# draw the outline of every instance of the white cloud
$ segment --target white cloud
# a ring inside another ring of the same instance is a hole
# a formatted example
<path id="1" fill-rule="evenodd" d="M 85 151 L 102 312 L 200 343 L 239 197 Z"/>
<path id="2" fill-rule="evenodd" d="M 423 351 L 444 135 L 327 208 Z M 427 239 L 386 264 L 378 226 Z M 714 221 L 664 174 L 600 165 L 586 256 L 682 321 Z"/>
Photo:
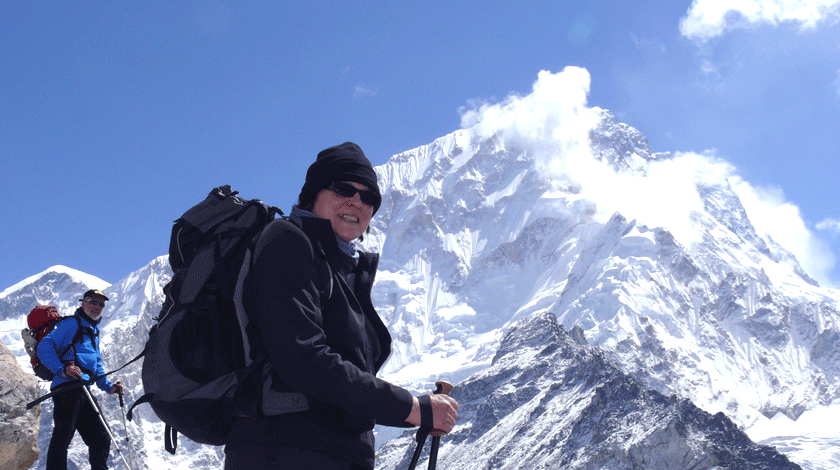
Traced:
<path id="1" fill-rule="evenodd" d="M 555 74 L 542 70 L 532 88 L 532 93 L 526 96 L 510 95 L 500 103 L 492 104 L 472 102 L 469 109 L 461 109 L 462 127 L 471 127 L 478 135 L 495 136 L 520 146 L 538 160 L 539 165 L 555 176 L 575 174 L 574 167 L 593 164 L 589 147 L 589 132 L 599 122 L 599 115 L 593 110 L 586 107 L 590 83 L 590 76 L 587 70 L 577 67 L 566 67 L 563 71 Z"/>
<path id="2" fill-rule="evenodd" d="M 379 89 L 372 89 L 357 85 L 354 90 L 353 97 L 357 99 L 364 97 L 370 97 L 375 96 L 379 93 Z"/>
<path id="3" fill-rule="evenodd" d="M 679 153 L 672 158 L 649 162 L 646 172 L 616 171 L 607 164 L 595 158 L 589 144 L 589 133 L 600 120 L 597 110 L 586 107 L 591 78 L 585 68 L 567 67 L 560 73 L 540 72 L 530 94 L 525 96 L 511 95 L 496 104 L 473 102 L 461 110 L 462 126 L 481 136 L 498 138 L 504 146 L 514 145 L 532 155 L 549 179 L 560 185 L 572 185 L 580 190 L 582 196 L 595 203 L 597 220 L 605 221 L 616 212 L 650 227 L 667 227 L 683 245 L 692 245 L 698 235 L 691 216 L 696 211 L 704 211 L 704 204 L 696 190 L 697 182 L 729 182 L 741 200 L 749 217 L 759 234 L 768 234 L 778 243 L 794 254 L 807 273 L 824 285 L 829 284 L 835 259 L 827 244 L 815 236 L 803 219 L 797 206 L 786 201 L 781 190 L 754 187 L 741 178 L 733 165 L 711 154 Z M 837 227 L 825 221 L 825 226 Z"/>
<path id="4" fill-rule="evenodd" d="M 828 218 L 820 222 L 815 226 L 818 230 L 830 232 L 833 236 L 840 236 L 840 220 Z"/>
<path id="5" fill-rule="evenodd" d="M 753 186 L 736 175 L 729 178 L 733 189 L 741 200 L 749 218 L 758 233 L 768 235 L 779 244 L 794 254 L 805 272 L 823 285 L 831 285 L 831 273 L 836 260 L 834 254 L 827 243 L 815 236 L 803 219 L 797 206 L 785 200 L 782 190 L 775 188 L 762 188 Z"/>
<path id="6" fill-rule="evenodd" d="M 607 164 L 595 158 L 590 147 L 589 133 L 601 120 L 597 110 L 586 107 L 591 78 L 585 68 L 567 67 L 561 73 L 540 72 L 531 94 L 526 96 L 510 95 L 499 104 L 472 102 L 467 110 L 461 109 L 463 127 L 472 127 L 473 131 L 486 137 L 494 136 L 508 143 L 517 145 L 534 157 L 550 179 L 561 185 L 571 184 L 580 190 L 581 195 L 594 202 L 597 209 L 596 219 L 604 222 L 616 212 L 645 225 L 667 227 L 684 244 L 691 244 L 697 235 L 690 217 L 693 211 L 703 210 L 703 204 L 695 188 L 696 179 L 706 177 L 711 172 L 723 178 L 730 170 L 731 166 L 709 156 L 694 154 L 682 154 L 671 159 L 653 162 L 648 166 L 646 175 L 635 172 L 617 172 Z"/>
<path id="7" fill-rule="evenodd" d="M 836 21 L 840 16 L 840 0 L 693 0 L 686 16 L 680 20 L 680 32 L 686 37 L 703 42 L 722 35 L 733 29 L 747 27 L 751 25 L 764 24 L 776 25 L 783 22 L 797 23 L 804 29 L 814 28 L 823 21 Z"/>
<path id="8" fill-rule="evenodd" d="M 701 71 L 705 74 L 710 75 L 720 76 L 717 66 L 712 62 L 708 60 L 704 60 L 701 67 Z"/>
<path id="9" fill-rule="evenodd" d="M 508 138 L 530 142 L 538 142 L 551 145 L 560 144 L 568 146 L 571 139 L 575 144 L 588 143 L 588 131 L 597 124 L 598 116 L 586 107 L 590 83 L 590 77 L 587 70 L 579 67 L 568 67 L 556 74 L 546 71 L 539 72 L 537 80 L 533 85 L 531 94 L 525 96 L 511 95 L 501 102 L 496 104 L 482 103 L 476 100 L 471 101 L 468 108 L 461 108 L 461 127 L 475 127 L 476 132 L 489 136 L 502 132 Z"/>
<path id="10" fill-rule="evenodd" d="M 629 219 L 634 219 L 642 224 L 653 227 L 666 227 L 684 246 L 699 241 L 697 231 L 691 216 L 693 212 L 705 210 L 695 185 L 699 179 L 709 178 L 708 173 L 718 174 L 715 178 L 723 178 L 729 167 L 724 163 L 707 156 L 694 153 L 681 153 L 670 159 L 650 162 L 646 174 L 627 172 L 617 172 L 607 165 L 591 158 L 588 166 L 580 165 L 573 169 L 576 178 L 581 185 L 582 195 L 595 202 L 600 220 L 605 220 L 615 212 L 619 212 Z"/>

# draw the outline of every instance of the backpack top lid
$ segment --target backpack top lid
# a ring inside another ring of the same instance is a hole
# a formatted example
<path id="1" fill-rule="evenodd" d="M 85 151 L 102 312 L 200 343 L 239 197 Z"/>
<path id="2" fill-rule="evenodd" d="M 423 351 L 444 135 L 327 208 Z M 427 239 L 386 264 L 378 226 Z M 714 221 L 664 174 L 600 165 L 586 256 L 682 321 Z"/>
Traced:
<path id="1" fill-rule="evenodd" d="M 63 318 L 58 312 L 57 308 L 51 305 L 39 305 L 34 307 L 27 316 L 27 322 L 30 329 L 34 330 L 42 328 L 48 325 L 52 322 L 59 320 Z"/>

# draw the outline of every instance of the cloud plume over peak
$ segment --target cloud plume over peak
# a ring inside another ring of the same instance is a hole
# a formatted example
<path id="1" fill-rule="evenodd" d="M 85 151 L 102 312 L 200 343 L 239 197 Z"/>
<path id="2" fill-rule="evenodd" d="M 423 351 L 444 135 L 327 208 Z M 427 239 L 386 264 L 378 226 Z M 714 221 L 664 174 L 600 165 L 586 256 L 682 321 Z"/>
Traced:
<path id="1" fill-rule="evenodd" d="M 836 287 L 837 281 L 830 278 L 836 259 L 829 246 L 810 229 L 801 214 L 799 207 L 785 199 L 783 191 L 777 188 L 757 187 L 745 181 L 738 175 L 734 175 L 729 179 L 733 189 L 739 197 L 752 223 L 760 235 L 768 235 L 779 244 L 794 254 L 805 271 L 822 285 Z"/>
<path id="2" fill-rule="evenodd" d="M 524 96 L 512 94 L 500 103 L 484 103 L 474 102 L 471 108 L 461 110 L 461 127 L 472 127 L 480 134 L 488 136 L 496 135 L 519 142 L 547 142 L 569 145 L 573 142 L 583 143 L 587 141 L 589 131 L 598 123 L 598 115 L 586 107 L 590 84 L 590 76 L 587 70 L 579 67 L 567 67 L 556 75 L 548 71 L 539 72 L 537 80 L 533 85 L 531 94 Z"/>
<path id="3" fill-rule="evenodd" d="M 633 155 L 626 157 L 636 162 L 633 168 L 620 170 L 595 156 L 590 141 L 590 133 L 599 123 L 602 115 L 599 109 L 586 106 L 591 76 L 586 70 L 578 67 L 567 67 L 559 73 L 540 72 L 530 95 L 510 95 L 499 103 L 485 103 L 462 110 L 462 124 L 480 137 L 500 139 L 504 145 L 513 145 L 527 152 L 544 171 L 545 177 L 565 187 L 575 187 L 577 192 L 595 204 L 597 221 L 605 221 L 616 212 L 649 226 L 668 228 L 682 244 L 689 245 L 696 241 L 697 231 L 691 214 L 706 210 L 697 190 L 697 184 L 728 184 L 735 191 L 759 234 L 769 236 L 795 255 L 806 272 L 824 285 L 834 285 L 829 276 L 836 260 L 828 246 L 812 232 L 796 205 L 786 201 L 781 191 L 753 186 L 741 178 L 733 165 L 711 153 L 681 152 L 667 158 Z"/>

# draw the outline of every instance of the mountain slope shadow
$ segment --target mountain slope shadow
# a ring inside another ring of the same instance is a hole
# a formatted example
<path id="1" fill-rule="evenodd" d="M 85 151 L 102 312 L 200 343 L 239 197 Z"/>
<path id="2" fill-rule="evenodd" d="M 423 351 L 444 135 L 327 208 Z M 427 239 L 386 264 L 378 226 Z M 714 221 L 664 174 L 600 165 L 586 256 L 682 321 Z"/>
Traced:
<path id="1" fill-rule="evenodd" d="M 490 367 L 459 384 L 451 395 L 461 403 L 459 424 L 450 435 L 443 437 L 438 460 L 440 468 L 477 469 L 644 469 L 648 470 L 707 469 L 801 469 L 772 447 L 755 444 L 723 413 L 712 415 L 696 407 L 691 401 L 649 390 L 608 362 L 600 349 L 587 343 L 580 327 L 566 332 L 552 313 L 545 313 L 516 323 L 504 337 Z M 401 437 L 384 444 L 378 454 L 377 469 L 407 468 L 414 447 L 413 435 L 407 432 Z M 423 461 L 428 459 L 428 446 Z"/>

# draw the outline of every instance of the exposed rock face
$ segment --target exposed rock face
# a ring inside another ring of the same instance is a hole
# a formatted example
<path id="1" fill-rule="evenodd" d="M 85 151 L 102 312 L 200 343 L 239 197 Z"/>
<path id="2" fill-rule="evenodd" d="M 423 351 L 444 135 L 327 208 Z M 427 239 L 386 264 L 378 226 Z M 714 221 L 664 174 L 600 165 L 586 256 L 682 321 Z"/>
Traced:
<path id="1" fill-rule="evenodd" d="M 39 396 L 37 378 L 21 369 L 12 353 L 4 344 L 0 341 L 0 424 L 0 469 L 5 470 L 28 469 L 39 457 L 37 442 L 40 419 L 40 407 L 35 407 L 29 411 L 25 409 L 26 404 Z"/>
<path id="2" fill-rule="evenodd" d="M 459 426 L 443 440 L 439 456 L 439 468 L 477 469 L 546 469 L 561 468 L 569 470 L 611 469 L 666 470 L 691 469 L 786 470 L 801 469 L 772 447 L 755 444 L 724 413 L 710 414 L 700 409 L 689 400 L 665 395 L 648 389 L 610 363 L 600 348 L 588 345 L 578 327 L 567 333 L 553 315 L 546 313 L 517 323 L 502 340 L 491 367 L 474 375 L 457 386 L 451 395 L 461 403 Z M 410 435 L 383 444 L 377 468 L 394 469 L 407 467 L 414 445 Z"/>

